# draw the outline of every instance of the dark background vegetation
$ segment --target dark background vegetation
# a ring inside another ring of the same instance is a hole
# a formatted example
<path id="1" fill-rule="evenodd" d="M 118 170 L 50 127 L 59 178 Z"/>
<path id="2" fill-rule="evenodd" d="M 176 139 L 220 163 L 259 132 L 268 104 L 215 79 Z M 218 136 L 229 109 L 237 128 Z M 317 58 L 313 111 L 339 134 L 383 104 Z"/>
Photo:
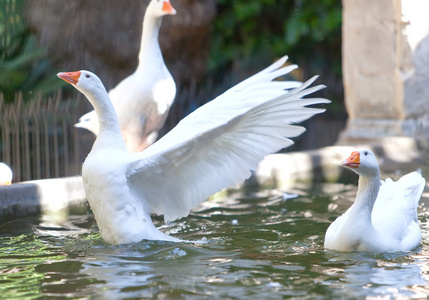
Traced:
<path id="1" fill-rule="evenodd" d="M 216 0 L 217 15 L 214 20 L 212 29 L 210 55 L 207 64 L 209 76 L 236 72 L 244 75 L 238 77 L 248 76 L 279 57 L 288 54 L 290 63 L 297 63 L 301 68 L 294 75 L 302 80 L 316 74 L 322 77 L 318 80 L 329 86 L 324 95 L 334 101 L 332 108 L 336 112 L 343 110 L 343 96 L 341 66 L 341 2 L 333 0 L 234 0 Z M 56 90 L 63 83 L 55 78 L 57 71 L 53 58 L 49 57 L 47 49 L 38 46 L 37 38 L 29 29 L 23 16 L 26 0 L 2 0 L 0 6 L 0 91 L 5 95 L 6 101 L 12 101 L 17 90 L 23 91 L 26 98 L 31 98 L 31 93 L 38 92 L 49 94 Z"/>
<path id="2" fill-rule="evenodd" d="M 49 94 L 56 90 L 61 85 L 55 77 L 56 73 L 51 61 L 47 55 L 45 49 L 38 47 L 37 43 L 37 39 L 30 31 L 24 20 L 24 6 L 26 1 L 22 0 L 2 0 L 0 3 L 0 92 L 4 95 L 6 102 L 12 102 L 15 98 L 15 93 L 19 91 L 23 91 L 26 98 L 30 98 L 33 92 L 39 91 L 44 94 Z"/>
<path id="3" fill-rule="evenodd" d="M 250 68 L 261 65 L 267 65 L 271 62 L 273 57 L 278 57 L 288 54 L 290 62 L 297 63 L 303 72 L 297 76 L 304 80 L 316 74 L 321 76 L 320 81 L 329 86 L 324 96 L 333 100 L 337 110 L 343 108 L 343 94 L 341 64 L 341 25 L 342 7 L 340 2 L 336 0 L 256 0 L 252 1 L 244 0 L 217 0 L 218 15 L 215 20 L 212 38 L 211 57 L 209 65 L 212 70 L 228 66 L 233 70 L 239 68 Z"/>

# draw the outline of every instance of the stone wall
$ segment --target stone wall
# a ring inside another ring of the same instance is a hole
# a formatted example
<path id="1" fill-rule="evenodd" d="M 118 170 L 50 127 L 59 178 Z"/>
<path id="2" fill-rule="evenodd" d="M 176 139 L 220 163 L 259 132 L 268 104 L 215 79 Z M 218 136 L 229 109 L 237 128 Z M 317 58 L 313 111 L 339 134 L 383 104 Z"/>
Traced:
<path id="1" fill-rule="evenodd" d="M 338 143 L 343 144 L 367 141 L 376 141 L 381 137 L 406 136 L 425 140 L 429 138 L 429 19 L 426 15 L 429 10 L 429 0 L 343 0 L 343 74 L 345 93 L 345 101 L 349 118 L 346 129 L 342 134 Z"/>

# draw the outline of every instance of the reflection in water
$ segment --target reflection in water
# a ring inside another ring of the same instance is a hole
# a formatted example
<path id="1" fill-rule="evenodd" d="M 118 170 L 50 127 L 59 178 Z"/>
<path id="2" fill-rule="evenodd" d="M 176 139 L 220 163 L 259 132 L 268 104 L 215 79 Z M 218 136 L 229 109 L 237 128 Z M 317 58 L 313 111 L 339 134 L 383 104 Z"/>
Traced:
<path id="1" fill-rule="evenodd" d="M 90 260 L 83 263 L 80 272 L 88 276 L 88 277 L 97 279 L 100 282 L 90 288 L 101 291 L 104 299 L 113 299 L 118 297 L 113 294 L 119 294 L 123 291 L 130 289 L 136 290 L 140 287 L 148 285 L 148 280 L 154 276 L 150 265 L 132 261 L 128 261 L 112 255 L 105 255 L 101 256 L 93 256 Z M 135 253 L 130 253 L 131 255 L 135 255 Z"/>
<path id="2" fill-rule="evenodd" d="M 207 202 L 188 217 L 164 226 L 161 218 L 154 218 L 155 223 L 168 233 L 187 240 L 200 240 L 205 237 L 209 242 L 202 244 L 143 241 L 139 243 L 119 246 L 106 245 L 95 230 L 92 215 L 86 213 L 73 215 L 61 225 L 50 223 L 46 220 L 30 219 L 12 222 L 0 227 L 0 292 L 4 297 L 16 295 L 26 297 L 69 297 L 84 298 L 90 295 L 97 299 L 142 298 L 230 298 L 275 299 L 289 297 L 303 299 L 326 298 L 404 297 L 425 298 L 429 293 L 428 284 L 429 259 L 427 227 L 429 229 L 428 214 L 422 209 L 419 216 L 424 232 L 423 246 L 410 253 L 376 254 L 358 253 L 340 253 L 323 249 L 324 232 L 330 223 L 350 206 L 356 190 L 356 186 L 336 184 L 324 184 L 311 189 L 298 187 L 287 192 L 299 194 L 298 198 L 284 199 L 281 191 L 265 191 L 244 195 L 234 195 L 230 197 Z"/>
<path id="3" fill-rule="evenodd" d="M 338 288 L 340 292 L 354 297 L 375 296 L 380 296 L 387 295 L 392 297 L 403 296 L 408 297 L 421 295 L 421 288 L 429 292 L 425 287 L 428 279 L 424 272 L 427 267 L 427 263 L 418 259 L 414 260 L 410 258 L 409 253 L 398 253 L 381 256 L 374 256 L 370 254 L 360 253 L 341 254 L 333 253 L 327 264 L 333 266 L 323 270 L 330 278 L 323 283 L 329 286 Z"/>
<path id="4" fill-rule="evenodd" d="M 238 255 L 234 252 L 222 251 L 215 251 L 195 245 L 179 244 L 164 242 L 143 242 L 137 244 L 118 247 L 110 247 L 110 251 L 105 252 L 105 248 L 99 248 L 97 252 L 92 252 L 82 264 L 81 273 L 96 279 L 100 282 L 90 288 L 98 293 L 101 289 L 103 298 L 134 297 L 153 297 L 161 293 L 166 293 L 173 288 L 175 294 L 196 292 L 201 284 L 201 289 L 198 293 L 204 295 L 211 295 L 210 289 L 204 287 L 209 283 L 222 282 L 226 279 L 217 276 L 223 273 L 227 275 L 228 271 L 224 266 L 228 265 Z"/>

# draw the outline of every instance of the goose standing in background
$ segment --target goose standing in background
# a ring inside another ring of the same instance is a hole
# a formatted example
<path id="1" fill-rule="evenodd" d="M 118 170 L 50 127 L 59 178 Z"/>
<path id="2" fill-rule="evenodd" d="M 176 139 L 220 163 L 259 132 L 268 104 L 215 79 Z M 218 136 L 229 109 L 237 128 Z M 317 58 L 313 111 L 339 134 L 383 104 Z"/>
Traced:
<path id="1" fill-rule="evenodd" d="M 12 171 L 9 166 L 2 162 L 0 162 L 0 186 L 9 185 L 13 184 L 12 183 L 13 175 Z"/>
<path id="2" fill-rule="evenodd" d="M 342 215 L 335 220 L 328 228 L 325 237 L 325 248 L 334 250 L 347 251 L 388 252 L 408 251 L 417 247 L 421 241 L 421 233 L 417 217 L 418 204 L 425 186 L 425 179 L 417 172 L 409 173 L 395 182 L 388 178 L 385 182 L 380 181 L 380 171 L 375 155 L 369 150 L 363 149 L 352 153 L 341 165 L 349 168 L 359 175 L 359 181 L 357 195 L 353 205 Z"/>
<path id="3" fill-rule="evenodd" d="M 325 87 L 321 85 L 310 87 L 316 76 L 304 83 L 289 81 L 272 81 L 296 69 L 295 65 L 282 68 L 288 57 L 284 57 L 269 67 L 235 86 L 190 114 L 168 133 L 150 147 L 140 153 L 128 153 L 121 136 L 115 111 L 100 79 L 93 73 L 86 71 L 59 73 L 59 77 L 72 85 L 86 96 L 93 106 L 98 116 L 100 130 L 92 149 L 83 164 L 82 176 L 87 197 L 104 241 L 113 244 L 120 244 L 139 241 L 143 239 L 175 241 L 181 241 L 158 230 L 151 221 L 150 213 L 163 214 L 166 221 L 171 221 L 188 215 L 192 208 L 223 188 L 234 186 L 244 181 L 266 155 L 294 144 L 289 138 L 298 136 L 304 132 L 305 128 L 290 124 L 303 121 L 325 110 L 318 108 L 309 108 L 304 106 L 331 102 L 322 98 L 301 98 Z"/>
<path id="4" fill-rule="evenodd" d="M 109 95 L 117 114 L 121 131 L 127 147 L 130 152 L 138 152 L 148 147 L 157 139 L 158 133 L 165 121 L 176 94 L 176 85 L 164 62 L 158 41 L 158 37 L 163 15 L 176 13 L 169 0 L 152 0 L 147 7 L 143 22 L 142 40 L 139 55 L 139 63 L 135 72 L 126 78 L 110 91 Z M 99 127 L 96 113 L 94 110 L 82 116 L 75 127 L 84 128 L 98 135 Z"/>

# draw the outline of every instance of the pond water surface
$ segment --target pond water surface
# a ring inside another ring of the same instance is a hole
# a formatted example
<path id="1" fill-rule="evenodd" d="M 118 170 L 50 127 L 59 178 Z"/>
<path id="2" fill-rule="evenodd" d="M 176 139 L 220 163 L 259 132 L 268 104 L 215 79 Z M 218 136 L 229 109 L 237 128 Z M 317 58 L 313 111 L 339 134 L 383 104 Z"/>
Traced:
<path id="1" fill-rule="evenodd" d="M 271 190 L 231 195 L 206 202 L 187 217 L 167 225 L 163 224 L 162 218 L 155 218 L 155 224 L 163 227 L 165 232 L 186 240 L 207 240 L 204 244 L 143 241 L 139 243 L 119 246 L 106 245 L 97 232 L 92 216 L 85 207 L 77 208 L 66 221 L 57 226 L 46 217 L 22 219 L 3 224 L 0 229 L 0 297 L 11 299 L 57 298 L 110 299 L 154 298 L 171 299 L 177 298 L 192 299 L 275 299 L 284 298 L 307 299 L 350 299 L 370 297 L 398 298 L 426 298 L 429 293 L 429 239 L 427 233 L 429 226 L 429 216 L 424 205 L 418 211 L 423 233 L 423 244 L 413 251 L 387 254 L 343 253 L 324 250 L 323 245 L 325 231 L 331 222 L 351 205 L 357 189 L 355 185 L 335 184 L 316 184 L 310 189 L 306 187 L 296 187 L 286 192 L 297 193 L 297 197 L 284 200 L 281 191 Z"/>

